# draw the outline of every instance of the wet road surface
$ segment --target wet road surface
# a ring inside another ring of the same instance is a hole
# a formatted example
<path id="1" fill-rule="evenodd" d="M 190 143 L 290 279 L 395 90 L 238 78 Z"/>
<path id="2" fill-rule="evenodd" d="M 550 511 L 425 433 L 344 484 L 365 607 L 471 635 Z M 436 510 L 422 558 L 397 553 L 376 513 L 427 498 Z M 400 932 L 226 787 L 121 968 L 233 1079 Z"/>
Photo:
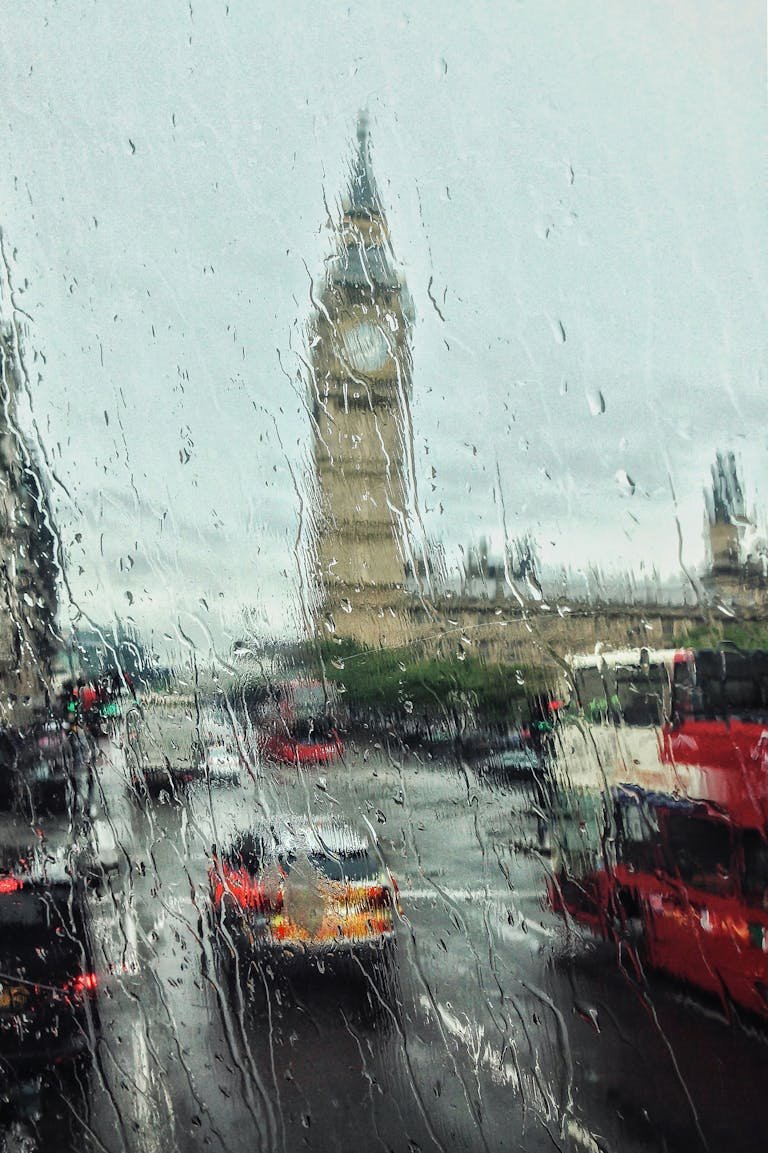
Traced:
<path id="1" fill-rule="evenodd" d="M 758 1150 L 766 1133 L 760 1087 L 768 1074 L 768 1035 L 759 1026 L 730 1026 L 717 1005 L 657 977 L 640 981 L 609 944 L 593 939 L 546 908 L 549 859 L 529 786 L 481 776 L 469 765 L 362 742 L 350 744 L 343 764 L 310 769 L 265 765 L 235 787 L 194 787 L 176 800 L 140 800 L 130 789 L 122 747 L 111 741 L 99 753 L 98 782 L 120 852 L 120 868 L 104 894 L 90 898 L 99 992 L 100 1039 L 92 1068 L 66 1069 L 29 1089 L 27 1104 L 6 1108 L 4 1148 L 85 1148 L 152 1153 L 156 1150 L 470 1150 Z M 360 969 L 310 974 L 295 966 L 271 974 L 258 967 L 234 976 L 217 960 L 217 943 L 206 926 L 210 848 L 259 816 L 285 812 L 336 816 L 370 823 L 402 894 L 396 972 L 379 986 Z"/>

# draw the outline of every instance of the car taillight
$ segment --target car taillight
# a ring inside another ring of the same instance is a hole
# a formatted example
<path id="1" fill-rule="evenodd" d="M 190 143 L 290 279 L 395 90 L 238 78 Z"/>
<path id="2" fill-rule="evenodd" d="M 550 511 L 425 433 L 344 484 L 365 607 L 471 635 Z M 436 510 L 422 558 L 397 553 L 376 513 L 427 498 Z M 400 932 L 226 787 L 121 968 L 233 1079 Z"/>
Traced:
<path id="1" fill-rule="evenodd" d="M 281 889 L 266 891 L 259 881 L 250 876 L 244 869 L 236 870 L 224 866 L 220 874 L 211 869 L 214 904 L 219 905 L 226 894 L 232 897 L 241 908 L 254 910 L 263 913 L 273 913 L 281 911 L 283 906 L 283 895 Z"/>
<path id="2" fill-rule="evenodd" d="M 387 869 L 389 880 L 391 885 L 394 898 L 394 904 L 398 914 L 402 917 L 403 911 L 399 898 L 400 889 L 396 880 L 392 874 Z"/>
<path id="3" fill-rule="evenodd" d="M 81 997 L 88 995 L 92 995 L 96 992 L 98 985 L 98 979 L 96 974 L 92 972 L 88 972 L 77 975 L 66 987 L 76 996 Z"/>
<path id="4" fill-rule="evenodd" d="M 367 891 L 367 898 L 369 906 L 373 908 L 390 908 L 392 903 L 390 889 L 383 885 L 377 885 L 375 886 L 370 886 Z"/>
<path id="5" fill-rule="evenodd" d="M 17 878 L 6 875 L 4 876 L 0 876 L 0 894 L 6 894 L 15 892 L 22 888 L 23 882 Z"/>

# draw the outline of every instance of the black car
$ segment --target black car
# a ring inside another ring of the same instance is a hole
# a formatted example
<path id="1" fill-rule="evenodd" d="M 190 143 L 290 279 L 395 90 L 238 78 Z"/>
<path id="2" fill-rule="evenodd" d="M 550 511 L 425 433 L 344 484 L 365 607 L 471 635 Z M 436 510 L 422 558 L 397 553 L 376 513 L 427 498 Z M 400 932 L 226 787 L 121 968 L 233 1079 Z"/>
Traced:
<path id="1" fill-rule="evenodd" d="M 52 1064 L 92 1053 L 98 1029 L 96 997 L 97 987 L 85 881 L 65 848 L 54 852 L 41 840 L 38 844 L 6 843 L 0 847 L 0 1065 L 18 1069 L 26 1065 Z"/>
<path id="2" fill-rule="evenodd" d="M 50 721 L 34 726 L 24 733 L 8 729 L 0 732 L 0 810 L 24 814 L 33 820 L 41 813 L 70 813 L 87 805 L 92 785 L 92 750 L 89 742 L 82 732 L 68 730 L 58 722 Z"/>

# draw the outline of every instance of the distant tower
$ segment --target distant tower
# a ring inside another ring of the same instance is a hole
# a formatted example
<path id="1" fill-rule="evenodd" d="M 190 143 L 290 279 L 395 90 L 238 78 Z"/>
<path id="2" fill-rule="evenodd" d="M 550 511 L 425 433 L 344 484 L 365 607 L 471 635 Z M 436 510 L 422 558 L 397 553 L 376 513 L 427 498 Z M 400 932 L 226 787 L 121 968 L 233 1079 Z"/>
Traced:
<path id="1" fill-rule="evenodd" d="M 711 572 L 714 577 L 737 578 L 741 568 L 741 538 L 748 520 L 746 515 L 744 497 L 734 454 L 718 452 L 712 470 L 712 489 L 706 496 L 709 525 L 709 542 L 711 558 Z"/>
<path id="2" fill-rule="evenodd" d="M 318 555 L 321 627 L 371 645 L 394 644 L 407 638 L 405 582 L 409 559 L 406 467 L 412 436 L 410 409 L 412 364 L 409 337 L 414 314 L 405 282 L 397 273 L 388 227 L 372 171 L 366 119 L 361 117 L 357 130 L 358 145 L 351 167 L 335 255 L 330 261 L 309 335 L 312 376 L 309 401 L 314 415 L 314 456 L 318 488 Z"/>
<path id="3" fill-rule="evenodd" d="M 45 702 L 50 683 L 50 662 L 56 647 L 56 581 L 55 540 L 45 492 L 35 462 L 17 422 L 17 398 L 21 387 L 19 354 L 15 328 L 5 325 L 0 328 L 0 601 L 0 723 L 25 724 Z"/>

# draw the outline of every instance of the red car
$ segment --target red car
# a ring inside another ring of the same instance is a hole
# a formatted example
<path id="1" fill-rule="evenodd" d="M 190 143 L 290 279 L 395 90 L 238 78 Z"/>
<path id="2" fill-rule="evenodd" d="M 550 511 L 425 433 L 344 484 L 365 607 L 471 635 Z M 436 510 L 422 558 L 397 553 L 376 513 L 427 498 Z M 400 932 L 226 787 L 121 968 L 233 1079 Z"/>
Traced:
<path id="1" fill-rule="evenodd" d="M 343 746 L 337 734 L 329 739 L 304 741 L 291 736 L 277 733 L 266 737 L 263 743 L 263 753 L 270 760 L 301 765 L 329 763 L 340 759 L 343 754 Z"/>

